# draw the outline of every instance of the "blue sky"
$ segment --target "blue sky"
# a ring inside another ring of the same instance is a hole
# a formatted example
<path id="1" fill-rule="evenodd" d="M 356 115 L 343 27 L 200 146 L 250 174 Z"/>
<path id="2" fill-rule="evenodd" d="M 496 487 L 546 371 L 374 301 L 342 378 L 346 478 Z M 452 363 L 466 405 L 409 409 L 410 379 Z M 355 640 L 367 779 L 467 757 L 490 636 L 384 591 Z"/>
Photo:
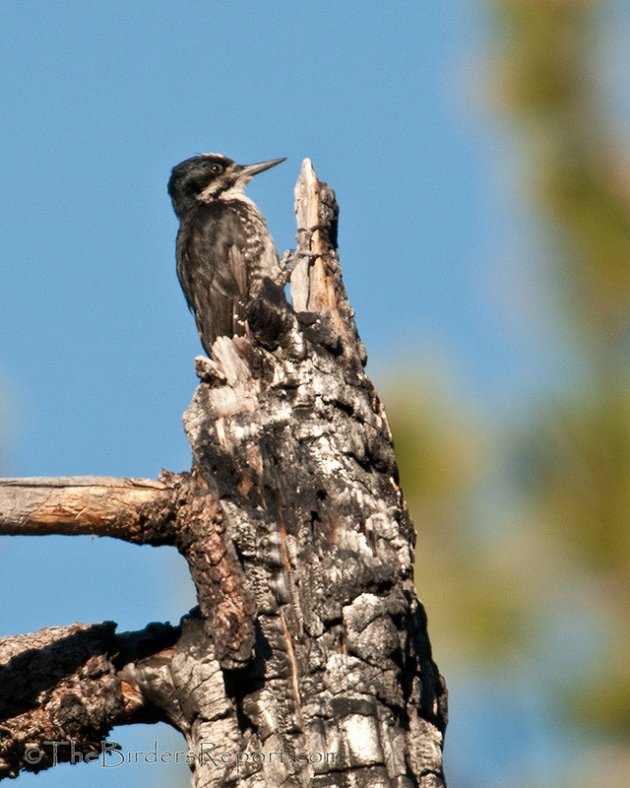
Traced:
<path id="1" fill-rule="evenodd" d="M 468 3 L 272 2 L 36 2 L 4 2 L 0 41 L 2 275 L 0 314 L 0 474 L 14 476 L 88 474 L 156 476 L 162 467 L 183 471 L 191 463 L 180 419 L 196 384 L 192 361 L 201 348 L 175 277 L 174 240 L 177 227 L 165 189 L 171 166 L 199 151 L 220 151 L 243 163 L 286 155 L 289 161 L 257 178 L 250 188 L 281 250 L 293 244 L 292 191 L 302 158 L 311 157 L 320 177 L 334 185 L 341 205 L 340 247 L 345 279 L 377 381 L 392 367 L 438 365 L 474 403 L 504 407 L 512 393 L 537 386 L 545 359 L 534 362 L 524 321 L 510 311 L 515 291 L 522 289 L 509 250 L 518 230 L 503 167 L 506 148 L 484 86 L 486 19 Z M 143 627 L 149 620 L 175 620 L 195 602 L 182 560 L 172 551 L 134 548 L 105 540 L 35 538 L 0 541 L 0 592 L 12 605 L 2 607 L 0 634 L 27 632 L 44 625 L 115 619 L 122 629 Z M 86 767 L 39 776 L 37 786 L 120 785 L 120 772 Z M 170 784 L 170 776 L 126 768 L 125 785 Z M 148 730 L 117 735 L 148 749 L 155 732 Z"/>

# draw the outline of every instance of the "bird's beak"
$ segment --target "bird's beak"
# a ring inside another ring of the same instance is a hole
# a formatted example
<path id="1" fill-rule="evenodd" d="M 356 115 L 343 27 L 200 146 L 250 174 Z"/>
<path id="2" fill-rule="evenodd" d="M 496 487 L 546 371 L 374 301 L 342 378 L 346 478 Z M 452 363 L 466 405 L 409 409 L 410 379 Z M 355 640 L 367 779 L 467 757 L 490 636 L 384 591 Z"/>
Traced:
<path id="1" fill-rule="evenodd" d="M 245 180 L 247 181 L 255 175 L 279 164 L 285 161 L 287 157 L 283 157 L 249 165 L 242 165 L 240 168 L 239 177 L 239 181 Z"/>

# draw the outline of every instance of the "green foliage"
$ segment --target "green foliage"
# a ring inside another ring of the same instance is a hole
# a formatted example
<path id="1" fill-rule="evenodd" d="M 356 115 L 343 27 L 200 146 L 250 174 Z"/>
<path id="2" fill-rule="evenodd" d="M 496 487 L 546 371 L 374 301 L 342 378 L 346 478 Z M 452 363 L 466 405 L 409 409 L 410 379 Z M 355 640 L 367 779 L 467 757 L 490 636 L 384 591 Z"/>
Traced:
<path id="1" fill-rule="evenodd" d="M 385 400 L 393 434 L 403 489 L 419 533 L 416 560 L 417 583 L 430 617 L 432 642 L 439 665 L 468 666 L 473 664 L 482 671 L 515 657 L 522 648 L 526 637 L 524 618 L 519 613 L 524 595 L 528 595 L 524 579 L 515 577 L 509 556 L 511 551 L 497 534 L 493 536 L 494 549 L 477 529 L 476 504 L 479 494 L 493 475 L 488 453 L 491 449 L 490 437 L 479 414 L 465 413 L 443 386 L 432 386 L 413 377 L 398 381 L 385 392 Z"/>
<path id="2" fill-rule="evenodd" d="M 597 598 L 593 617 L 609 623 L 613 655 L 607 644 L 585 672 L 564 683 L 563 690 L 573 724 L 590 724 L 630 743 L 630 638 L 619 634 L 628 629 L 630 565 L 630 217 L 630 173 L 608 130 L 597 80 L 602 61 L 605 12 L 611 3 L 508 0 L 496 4 L 503 31 L 506 104 L 521 128 L 519 140 L 526 150 L 533 198 L 553 235 L 552 255 L 548 262 L 549 276 L 572 331 L 573 351 L 583 356 L 585 374 L 577 387 L 566 386 L 562 395 L 533 413 L 522 448 L 528 468 L 528 505 L 537 528 L 553 538 L 559 554 L 571 556 L 570 583 L 592 583 Z M 602 670 L 602 661 L 614 655 L 610 672 Z"/>
<path id="3" fill-rule="evenodd" d="M 594 748 L 602 736 L 613 742 L 617 767 L 599 766 L 599 785 L 627 785 L 619 764 L 630 760 L 630 233 L 630 181 L 628 163 L 617 149 L 601 95 L 605 27 L 612 4 L 575 0 L 493 0 L 498 49 L 493 75 L 501 111 L 509 115 L 531 200 L 548 235 L 548 259 L 538 269 L 547 275 L 542 287 L 554 293 L 556 314 L 548 322 L 580 361 L 581 374 L 578 380 L 549 379 L 547 401 L 532 403 L 527 423 L 490 424 L 486 430 L 470 427 L 480 419 L 413 380 L 402 381 L 385 398 L 392 423 L 403 483 L 419 533 L 417 553 L 418 585 L 428 608 L 437 661 L 442 667 L 470 660 L 471 670 L 495 669 L 501 660 L 508 676 L 510 660 L 528 659 L 547 697 L 553 701 L 568 735 L 579 729 L 591 735 Z M 508 447 L 511 475 L 497 474 L 489 459 Z M 483 528 L 490 498 L 497 502 L 490 527 Z M 587 778 L 573 776 L 570 785 L 592 785 Z M 560 647 L 548 645 L 560 637 Z"/>

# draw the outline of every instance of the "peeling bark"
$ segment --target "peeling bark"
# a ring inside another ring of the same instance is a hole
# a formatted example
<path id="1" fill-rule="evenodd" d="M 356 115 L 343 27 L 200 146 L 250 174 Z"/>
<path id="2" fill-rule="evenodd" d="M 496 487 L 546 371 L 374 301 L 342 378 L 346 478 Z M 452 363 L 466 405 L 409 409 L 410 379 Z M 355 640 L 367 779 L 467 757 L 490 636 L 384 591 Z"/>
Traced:
<path id="1" fill-rule="evenodd" d="M 292 307 L 276 283 L 268 281 L 247 311 L 252 336 L 216 339 L 210 358 L 195 361 L 201 381 L 183 420 L 194 458 L 191 474 L 163 473 L 159 483 L 136 480 L 49 480 L 37 494 L 37 479 L 0 483 L 0 533 L 99 533 L 139 543 L 174 543 L 186 558 L 197 589 L 199 609 L 184 619 L 175 641 L 140 658 L 101 657 L 103 696 L 110 694 L 110 705 L 80 732 L 95 743 L 115 722 L 136 720 L 144 715 L 170 722 L 182 731 L 194 756 L 192 765 L 194 786 L 362 786 L 418 786 L 432 788 L 444 785 L 440 756 L 446 719 L 446 691 L 431 656 L 424 611 L 415 594 L 413 579 L 414 532 L 400 488 L 390 432 L 384 410 L 364 369 L 366 358 L 342 281 L 336 244 L 338 210 L 332 189 L 320 182 L 306 159 L 297 186 L 298 246 L 291 275 Z M 112 655 L 121 642 L 106 628 L 102 653 Z M 2 735 L 24 744 L 5 712 Z M 22 702 L 19 691 L 6 708 Z M 78 666 L 69 673 L 81 684 Z"/>

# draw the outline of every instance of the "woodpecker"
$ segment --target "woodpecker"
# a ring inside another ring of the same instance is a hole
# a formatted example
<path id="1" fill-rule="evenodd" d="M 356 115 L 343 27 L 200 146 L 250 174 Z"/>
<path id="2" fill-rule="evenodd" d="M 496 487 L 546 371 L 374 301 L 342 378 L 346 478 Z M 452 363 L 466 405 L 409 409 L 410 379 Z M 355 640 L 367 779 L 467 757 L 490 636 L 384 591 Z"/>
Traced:
<path id="1" fill-rule="evenodd" d="M 183 161 L 172 169 L 168 189 L 174 210 L 180 222 L 176 243 L 176 261 L 178 278 L 190 309 L 194 315 L 201 343 L 210 356 L 213 343 L 220 336 L 243 336 L 247 334 L 247 306 L 260 290 L 266 277 L 277 282 L 280 272 L 277 251 L 263 216 L 255 204 L 243 191 L 252 177 L 284 161 L 280 158 L 249 165 L 240 165 L 220 154 L 204 153 Z"/>

